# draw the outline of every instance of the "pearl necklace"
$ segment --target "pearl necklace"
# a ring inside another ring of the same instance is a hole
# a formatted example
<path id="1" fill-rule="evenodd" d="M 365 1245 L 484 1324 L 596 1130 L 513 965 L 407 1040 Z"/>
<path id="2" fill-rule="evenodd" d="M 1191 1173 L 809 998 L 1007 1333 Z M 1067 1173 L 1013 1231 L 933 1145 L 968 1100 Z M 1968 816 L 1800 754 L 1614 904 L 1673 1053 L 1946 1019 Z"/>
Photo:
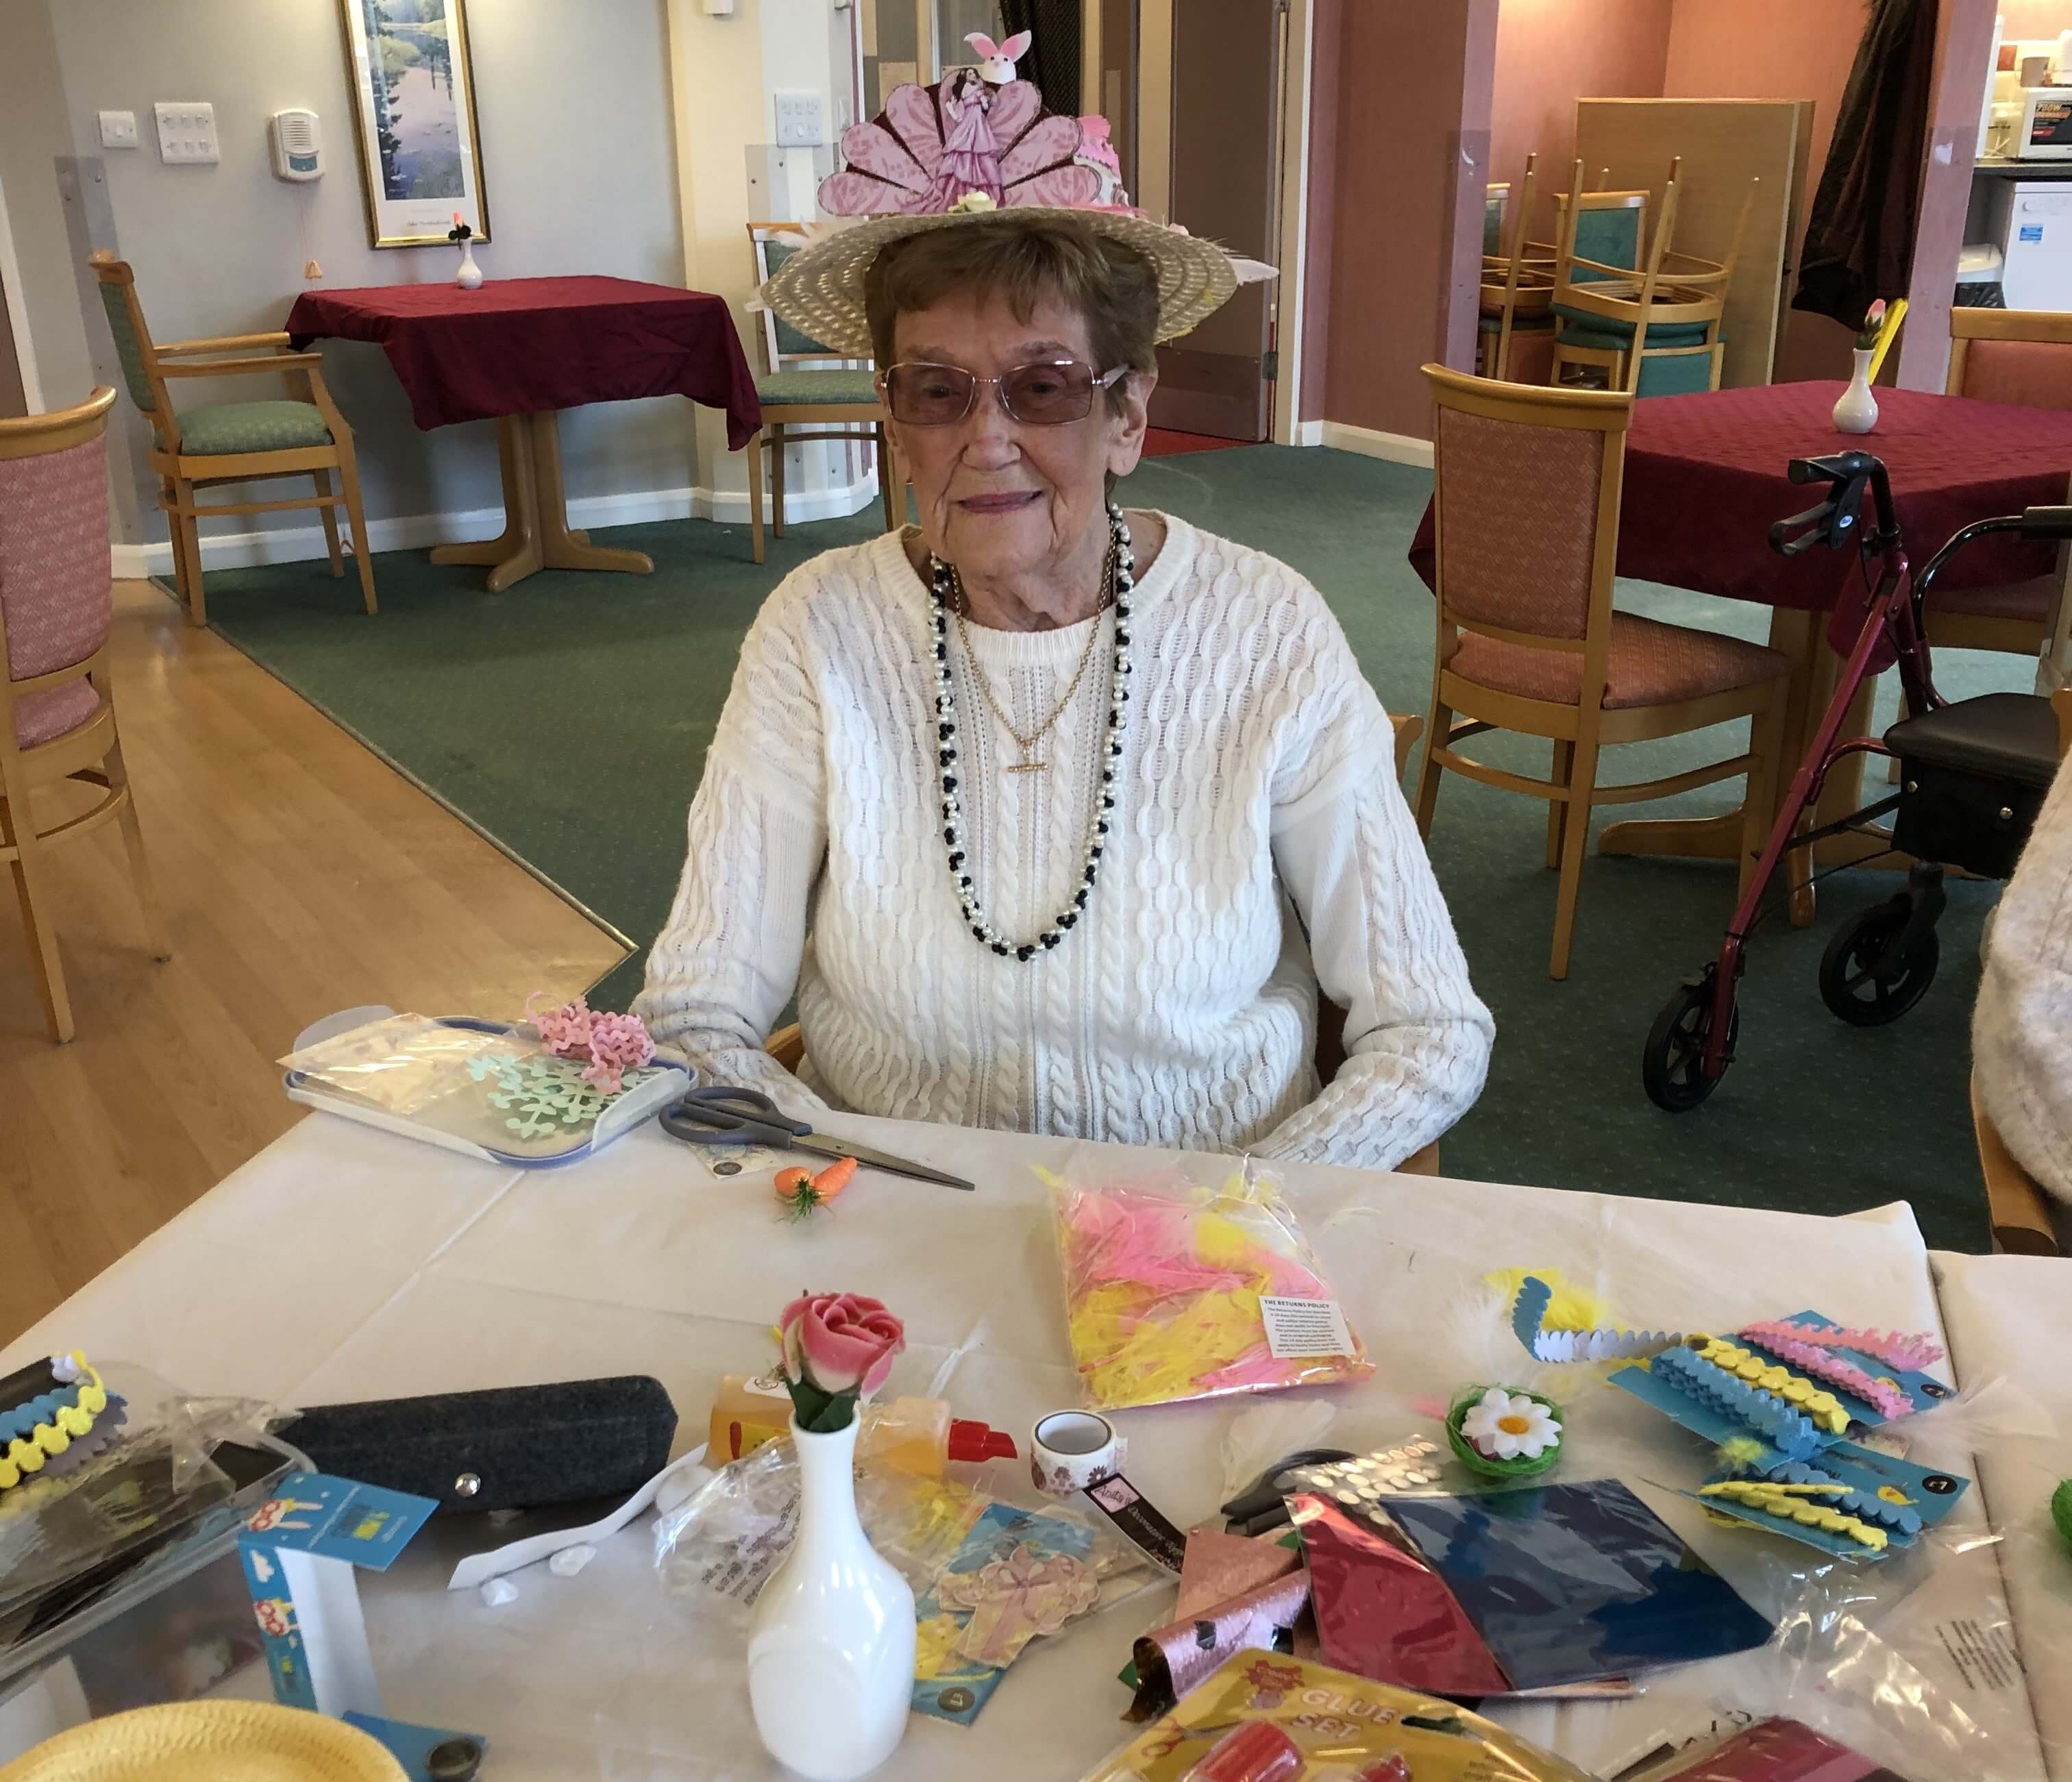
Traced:
<path id="1" fill-rule="evenodd" d="M 976 897 L 968 860 L 958 785 L 957 723 L 948 654 L 949 604 L 956 586 L 955 569 L 931 552 L 930 609 L 934 638 L 938 749 L 944 840 L 959 903 L 973 937 L 997 955 L 1026 962 L 1059 944 L 1084 911 L 1093 889 L 1115 800 L 1116 762 L 1121 754 L 1124 707 L 1128 697 L 1130 595 L 1134 586 L 1131 536 L 1119 507 L 1112 501 L 1107 505 L 1113 558 L 1116 622 L 1110 700 L 1097 800 L 1090 815 L 1080 880 L 1070 905 L 1031 941 L 1018 943 L 1007 940 L 990 924 Z"/>

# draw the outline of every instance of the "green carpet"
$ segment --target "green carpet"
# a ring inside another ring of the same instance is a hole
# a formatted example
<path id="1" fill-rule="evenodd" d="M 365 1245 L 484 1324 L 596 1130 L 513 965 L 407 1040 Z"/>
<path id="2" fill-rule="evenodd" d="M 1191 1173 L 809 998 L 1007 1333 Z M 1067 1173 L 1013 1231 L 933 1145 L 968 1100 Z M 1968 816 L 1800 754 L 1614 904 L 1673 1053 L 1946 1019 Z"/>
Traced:
<path id="1" fill-rule="evenodd" d="M 1965 1094 L 1979 926 L 1995 888 L 1953 883 L 1938 982 L 1912 1014 L 1885 1030 L 1848 1029 L 1825 1012 L 1815 980 L 1822 946 L 1843 919 L 1897 888 L 1893 875 L 1863 870 L 1829 881 L 1813 929 L 1765 926 L 1745 980 L 1740 1061 L 1708 1104 L 1674 1119 L 1644 1099 L 1637 1061 L 1651 1020 L 1679 979 L 1712 956 L 1733 897 L 1725 865 L 1591 858 L 1585 870 L 1571 978 L 1556 985 L 1545 976 L 1556 878 L 1544 868 L 1544 806 L 1448 776 L 1431 848 L 1480 991 L 1495 1012 L 1499 1034 L 1486 1094 L 1444 1146 L 1449 1174 L 1828 1213 L 1907 1198 L 1934 1245 L 1980 1250 L 1987 1232 Z M 665 917 L 682 857 L 684 819 L 743 632 L 769 588 L 812 553 L 871 536 L 877 512 L 795 528 L 755 567 L 744 528 L 684 522 L 616 529 L 609 540 L 654 556 L 652 578 L 547 573 L 491 597 L 475 569 L 434 568 L 417 551 L 380 556 L 379 619 L 363 615 L 354 583 L 332 581 L 322 563 L 211 573 L 209 614 L 219 630 L 564 891 L 644 945 Z M 1322 589 L 1390 710 L 1425 710 L 1434 634 L 1431 602 L 1404 556 L 1430 487 L 1429 474 L 1330 450 L 1260 447 L 1149 461 L 1124 487 L 1128 501 L 1166 509 L 1289 560 Z M 1764 609 L 1631 584 L 1623 606 L 1754 637 L 1767 625 Z M 1641 779 L 1729 751 L 1729 730 L 1614 751 L 1606 778 Z M 1938 660 L 1946 694 L 2028 684 L 2021 659 L 1951 653 Z M 1711 814 L 1737 802 L 1735 782 L 1612 814 Z M 1491 738 L 1488 757 L 1544 774 L 1546 745 Z M 604 980 L 599 1000 L 621 1007 L 639 983 L 638 959 Z"/>

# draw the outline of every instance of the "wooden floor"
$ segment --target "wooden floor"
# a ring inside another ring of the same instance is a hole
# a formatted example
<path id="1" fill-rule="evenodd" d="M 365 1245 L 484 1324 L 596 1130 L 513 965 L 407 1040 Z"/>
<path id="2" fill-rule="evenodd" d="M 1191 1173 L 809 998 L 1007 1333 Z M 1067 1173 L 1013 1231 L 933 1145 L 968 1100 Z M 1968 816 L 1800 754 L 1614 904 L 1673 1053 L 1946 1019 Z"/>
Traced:
<path id="1" fill-rule="evenodd" d="M 118 584 L 113 653 L 114 696 L 146 842 L 175 952 L 167 964 L 150 960 L 115 826 L 52 851 L 60 946 L 79 1036 L 64 1048 L 48 1041 L 11 898 L 0 897 L 0 1277 L 6 1280 L 0 1343 L 11 1338 L 303 1115 L 282 1094 L 276 1061 L 308 1022 L 341 1008 L 375 1002 L 426 1011 L 515 1014 L 533 990 L 576 995 L 624 956 L 619 944 L 218 636 L 189 627 L 173 602 L 147 583 Z"/>

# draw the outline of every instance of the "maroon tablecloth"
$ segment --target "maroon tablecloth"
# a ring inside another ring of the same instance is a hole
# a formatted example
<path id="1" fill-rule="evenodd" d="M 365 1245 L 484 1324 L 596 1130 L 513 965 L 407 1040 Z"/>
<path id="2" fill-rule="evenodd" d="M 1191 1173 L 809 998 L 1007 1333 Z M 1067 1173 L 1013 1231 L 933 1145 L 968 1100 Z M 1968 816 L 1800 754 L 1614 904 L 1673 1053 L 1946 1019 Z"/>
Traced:
<path id="1" fill-rule="evenodd" d="M 298 298 L 285 325 L 295 348 L 325 336 L 380 344 L 409 399 L 420 429 L 505 415 L 674 394 L 726 411 L 730 448 L 740 449 L 761 422 L 754 380 L 725 300 L 715 295 L 606 276 L 489 280 L 473 292 L 446 283 L 314 291 Z"/>
<path id="2" fill-rule="evenodd" d="M 2037 504 L 2063 503 L 2072 471 L 2072 414 L 1893 388 L 1877 390 L 1881 419 L 1871 435 L 1853 438 L 1835 429 L 1831 415 L 1841 383 L 1810 382 L 1654 398 L 1638 402 L 1628 438 L 1617 567 L 1620 575 L 1775 606 L 1826 612 L 1859 577 L 1855 552 L 1818 549 L 1786 560 L 1767 546 L 1771 524 L 1816 504 L 1819 488 L 1788 482 L 1787 461 L 1861 446 L 1885 462 L 1909 556 L 1917 569 L 1963 524 Z M 1966 548 L 1936 583 L 1945 590 L 2014 584 L 2051 573 L 2058 546 L 1994 536 Z M 1435 583 L 1432 514 L 1429 506 L 1408 554 L 1428 588 Z"/>

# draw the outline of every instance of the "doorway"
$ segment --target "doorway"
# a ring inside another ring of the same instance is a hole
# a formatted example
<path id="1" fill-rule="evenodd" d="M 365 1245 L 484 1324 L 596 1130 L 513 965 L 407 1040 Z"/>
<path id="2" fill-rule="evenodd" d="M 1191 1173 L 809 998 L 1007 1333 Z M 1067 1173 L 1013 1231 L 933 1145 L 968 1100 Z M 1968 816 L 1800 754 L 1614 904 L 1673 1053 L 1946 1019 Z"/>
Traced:
<path id="1" fill-rule="evenodd" d="M 1279 262 L 1285 139 L 1283 105 L 1290 27 L 1286 0 L 1102 0 L 1100 62 L 1104 101 L 1120 109 L 1108 113 L 1127 184 L 1139 207 L 1259 262 Z M 1245 285 L 1219 311 L 1182 340 L 1159 349 L 1160 383 L 1151 404 L 1152 425 L 1161 429 L 1244 443 L 1270 437 L 1276 373 L 1276 288 L 1271 282 Z"/>
<path id="2" fill-rule="evenodd" d="M 29 351 L 25 301 L 7 214 L 4 191 L 0 191 L 0 419 L 18 418 L 40 409 L 41 403 Z"/>

